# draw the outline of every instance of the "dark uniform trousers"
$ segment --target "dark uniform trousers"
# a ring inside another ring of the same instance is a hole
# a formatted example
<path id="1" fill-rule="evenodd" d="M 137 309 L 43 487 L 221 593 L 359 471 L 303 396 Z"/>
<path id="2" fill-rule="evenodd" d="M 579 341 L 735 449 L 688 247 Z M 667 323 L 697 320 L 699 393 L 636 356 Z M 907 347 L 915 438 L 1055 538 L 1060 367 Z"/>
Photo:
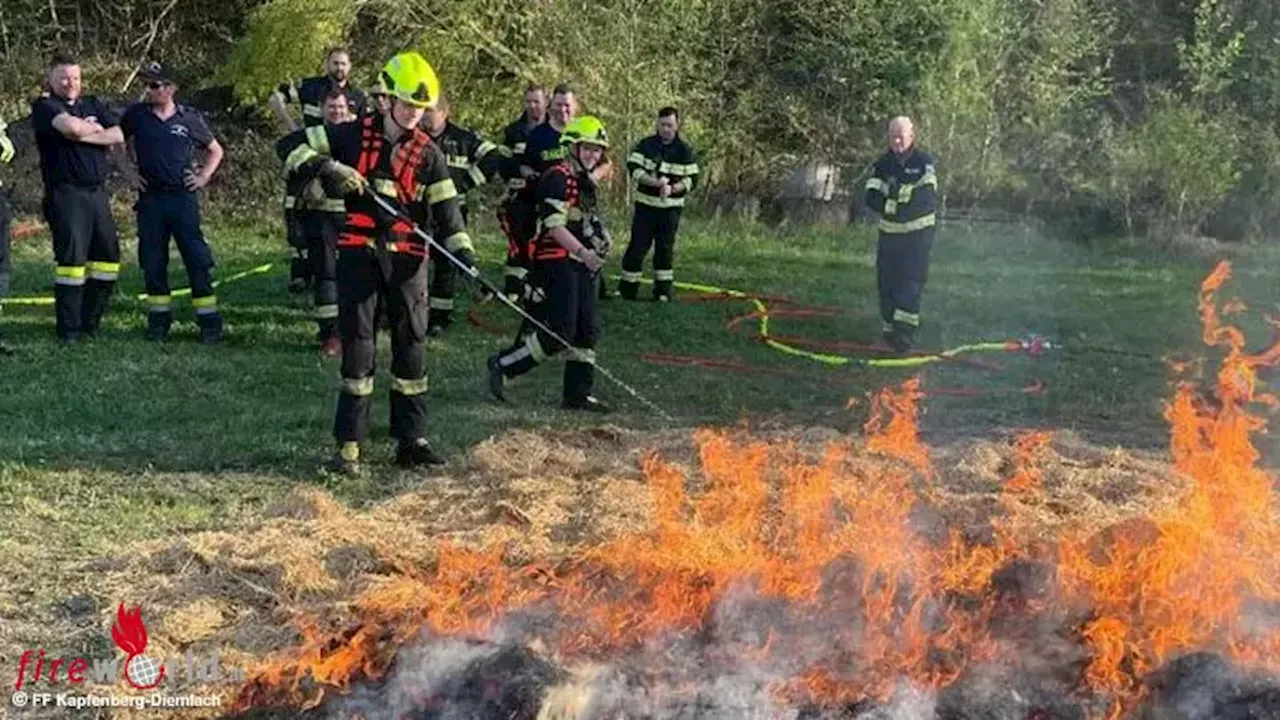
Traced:
<path id="1" fill-rule="evenodd" d="M 528 258 L 528 246 L 537 232 L 537 215 L 534 207 L 517 199 L 513 199 L 500 206 L 498 217 L 501 226 L 508 241 L 508 250 L 504 273 L 504 283 L 503 292 L 509 298 L 515 300 L 526 296 L 530 262 Z"/>
<path id="2" fill-rule="evenodd" d="M 284 217 L 286 232 L 286 239 L 294 254 L 290 263 L 290 277 L 289 286 L 292 291 L 299 291 L 304 290 L 313 282 L 311 262 L 306 230 L 303 220 L 303 211 L 293 208 L 297 202 L 297 198 L 289 195 L 286 199 L 286 207 L 284 211 Z"/>
<path id="3" fill-rule="evenodd" d="M 0 187 L 0 302 L 9 295 L 12 270 L 11 247 L 11 222 L 12 218 L 11 209 L 3 187 Z"/>
<path id="4" fill-rule="evenodd" d="M 308 209 L 298 211 L 299 221 L 306 239 L 309 273 L 313 280 L 314 312 L 318 327 L 318 339 L 323 341 L 338 336 L 337 319 L 339 314 L 337 280 L 337 244 L 345 219 L 342 212 L 329 212 Z"/>
<path id="5" fill-rule="evenodd" d="M 107 193 L 101 186 L 87 187 L 60 184 L 47 189 L 43 204 L 43 214 L 51 230 L 56 267 L 55 274 L 55 311 L 58 337 L 66 339 L 96 333 L 114 290 L 120 267 L 120 251 L 116 224 L 110 212 Z"/>
<path id="6" fill-rule="evenodd" d="M 536 264 L 531 274 L 531 285 L 545 291 L 545 300 L 530 305 L 536 318 L 578 350 L 581 359 L 565 360 L 563 399 L 572 402 L 585 400 L 591 394 L 594 384 L 594 349 L 601 332 L 598 311 L 597 275 L 580 262 L 570 259 L 559 259 Z M 533 330 L 526 333 L 498 358 L 504 375 L 510 378 L 525 374 L 534 367 L 564 350 L 563 345 L 541 330 Z"/>
<path id="7" fill-rule="evenodd" d="M 343 346 L 341 375 L 343 388 L 339 394 L 334 433 L 339 442 L 363 442 L 368 436 L 370 405 L 374 387 L 375 347 L 378 308 L 381 301 L 388 316 L 392 348 L 390 399 L 390 425 L 392 437 L 409 440 L 426 436 L 426 384 L 424 343 L 428 316 L 428 262 L 421 257 L 405 253 L 380 253 L 364 248 L 343 248 L 338 251 L 337 267 L 339 306 L 338 327 Z"/>
<path id="8" fill-rule="evenodd" d="M 674 279 L 674 248 L 682 211 L 680 208 L 660 208 L 637 203 L 633 214 L 630 240 L 622 262 L 622 280 L 619 285 L 619 292 L 625 299 L 635 299 L 638 293 L 638 279 L 641 275 L 645 258 L 652 246 L 654 250 L 654 279 L 653 296 L 670 298 Z"/>
<path id="9" fill-rule="evenodd" d="M 458 269 L 442 252 L 434 251 L 430 255 L 430 262 L 433 267 L 429 289 L 429 308 L 428 327 L 437 326 L 448 328 L 455 302 Z M 463 204 L 460 208 L 464 223 L 469 227 L 469 214 L 467 206 Z"/>
<path id="10" fill-rule="evenodd" d="M 183 190 L 168 192 L 143 192 L 136 203 L 139 242 L 138 251 L 148 298 L 148 313 L 160 316 L 165 325 L 171 320 L 172 310 L 168 273 L 170 239 L 175 240 L 190 282 L 192 304 L 201 327 L 217 323 L 218 309 L 213 284 L 213 270 L 215 264 L 212 252 L 202 233 L 197 194 Z"/>
<path id="11" fill-rule="evenodd" d="M 920 322 L 920 309 L 922 293 L 927 280 L 930 254 L 936 233 L 936 227 L 928 227 L 908 233 L 898 234 L 880 232 L 876 257 L 877 282 L 880 310 L 885 333 L 897 332 L 909 340 L 913 339 Z"/>

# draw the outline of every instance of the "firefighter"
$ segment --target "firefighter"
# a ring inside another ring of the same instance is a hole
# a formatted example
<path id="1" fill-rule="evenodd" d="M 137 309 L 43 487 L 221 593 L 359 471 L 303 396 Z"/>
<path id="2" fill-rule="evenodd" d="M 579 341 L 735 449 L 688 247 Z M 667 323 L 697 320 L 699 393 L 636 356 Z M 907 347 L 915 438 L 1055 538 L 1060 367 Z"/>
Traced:
<path id="1" fill-rule="evenodd" d="M 545 89 L 541 84 L 529 84 L 524 93 L 524 113 L 504 129 L 500 151 L 503 157 L 501 172 L 507 184 L 507 191 L 499 205 L 498 219 L 508 240 L 508 251 L 504 274 L 504 292 L 513 302 L 523 297 L 529 264 L 526 255 L 527 243 L 536 230 L 536 214 L 524 191 L 528 180 L 520 171 L 520 159 L 524 154 L 528 140 L 533 130 L 547 121 L 547 99 Z"/>
<path id="2" fill-rule="evenodd" d="M 334 358 L 341 356 L 341 343 L 338 331 L 337 242 L 345 220 L 345 202 L 339 187 L 331 178 L 320 175 L 305 177 L 303 173 L 290 173 L 289 178 L 289 193 L 298 198 L 297 217 L 305 237 L 313 277 L 314 309 L 320 353 L 325 357 Z M 332 89 L 323 104 L 324 122 L 329 128 L 356 120 L 347 93 Z"/>
<path id="3" fill-rule="evenodd" d="M 119 238 L 104 184 L 107 167 L 107 148 L 124 143 L 117 115 L 95 96 L 81 94 L 81 69 L 76 59 L 59 54 L 48 64 L 46 93 L 32 102 L 32 122 L 40 158 L 44 188 L 43 213 L 52 233 L 55 262 L 55 308 L 57 337 L 64 346 L 95 336 L 113 295 L 120 268 Z"/>
<path id="4" fill-rule="evenodd" d="M 138 75 L 147 84 L 143 101 L 130 106 L 121 118 L 121 127 L 136 160 L 139 196 L 136 204 L 139 264 L 143 270 L 148 304 L 146 339 L 159 342 L 167 338 L 172 322 L 171 296 L 168 279 L 169 239 L 174 238 L 190 280 L 191 296 L 202 345 L 220 342 L 223 328 L 213 284 L 214 257 L 202 232 L 197 192 L 209 183 L 225 154 L 199 110 L 175 103 L 176 83 L 171 69 L 160 63 L 150 63 Z M 197 173 L 193 168 L 194 151 L 198 148 L 206 153 L 206 161 Z"/>
<path id="5" fill-rule="evenodd" d="M 439 98 L 440 86 L 434 70 L 418 53 L 410 52 L 395 56 L 383 67 L 381 79 L 390 97 L 388 112 L 363 112 L 358 122 L 331 126 L 317 126 L 288 135 L 276 147 L 289 172 L 318 173 L 337 181 L 346 199 L 346 220 L 338 242 L 339 331 L 342 344 L 342 368 L 334 431 L 339 448 L 326 468 L 348 474 L 359 470 L 361 444 L 367 437 L 374 378 L 376 306 L 383 299 L 391 330 L 390 427 L 397 441 L 396 464 L 408 467 L 439 464 L 444 461 L 425 440 L 427 379 L 424 364 L 429 246 L 407 224 L 382 211 L 370 196 L 373 192 L 400 208 L 469 267 L 474 267 L 473 248 L 461 215 L 458 196 L 442 152 L 419 127 L 425 110 Z"/>
<path id="6" fill-rule="evenodd" d="M 910 349 L 920 325 L 921 296 L 927 279 L 930 252 L 935 238 L 937 183 L 934 158 L 915 144 L 914 126 L 910 118 L 899 116 L 890 121 L 888 129 L 889 148 L 874 164 L 872 177 L 866 182 L 866 204 L 880 216 L 876 265 L 883 338 L 894 352 L 905 355 Z"/>
<path id="7" fill-rule="evenodd" d="M 534 242 L 532 284 L 546 293 L 539 319 L 564 340 L 573 344 L 573 357 L 566 360 L 563 384 L 563 408 L 608 413 L 609 407 L 592 395 L 594 380 L 594 347 L 600 333 L 596 276 L 609 249 L 605 241 L 594 234 L 592 218 L 600 212 L 593 169 L 597 167 L 610 144 L 603 124 L 593 116 L 580 116 L 566 125 L 561 136 L 568 153 L 544 172 L 534 188 L 540 230 Z M 488 359 L 490 393 L 503 402 L 505 380 L 520 376 L 564 349 L 561 343 L 540 330 L 529 333 L 503 352 Z"/>
<path id="8" fill-rule="evenodd" d="M 447 98 L 442 96 L 433 108 L 428 108 L 424 116 L 423 127 L 431 138 L 441 149 L 445 155 L 453 181 L 458 192 L 459 202 L 464 221 L 470 225 L 466 195 L 472 189 L 483 185 L 497 176 L 501 156 L 497 146 L 474 131 L 455 124 L 449 119 L 450 107 Z M 428 336 L 436 337 L 444 333 L 450 325 L 454 304 L 455 288 L 457 271 L 450 260 L 439 253 L 432 257 L 433 275 L 430 286 Z"/>
<path id="9" fill-rule="evenodd" d="M 354 112 L 358 113 L 363 110 L 366 100 L 364 93 L 350 84 L 349 79 L 352 65 L 349 52 L 344 47 L 334 47 L 327 52 L 325 58 L 325 75 L 306 78 L 295 84 L 291 82 L 282 83 L 268 98 L 268 106 L 290 133 L 300 128 L 288 110 L 290 102 L 301 105 L 302 128 L 324 124 L 323 108 L 326 96 L 336 90 L 346 94 Z M 284 204 L 287 239 L 295 254 L 291 264 L 289 288 L 291 292 L 303 292 L 313 281 L 305 230 L 294 210 L 299 198 L 287 191 Z"/>
<path id="10" fill-rule="evenodd" d="M 653 268 L 654 272 L 653 299 L 667 303 L 672 298 L 674 247 L 682 211 L 688 194 L 694 189 L 699 172 L 695 151 L 679 136 L 679 115 L 674 107 L 664 107 L 658 111 L 655 134 L 640 141 L 628 156 L 627 167 L 635 186 L 635 203 L 629 244 L 623 258 L 619 294 L 626 299 L 636 300 L 644 259 L 652 244 L 654 248 Z"/>
<path id="11" fill-rule="evenodd" d="M 11 236 L 10 231 L 11 211 L 3 185 L 0 182 L 0 312 L 2 312 L 3 301 L 8 295 L 10 287 L 12 265 L 11 256 Z M 0 164 L 9 164 L 15 156 L 15 148 L 6 131 L 7 124 L 0 118 Z M 0 333 L 0 355 L 10 355 L 14 352 L 5 342 Z"/>

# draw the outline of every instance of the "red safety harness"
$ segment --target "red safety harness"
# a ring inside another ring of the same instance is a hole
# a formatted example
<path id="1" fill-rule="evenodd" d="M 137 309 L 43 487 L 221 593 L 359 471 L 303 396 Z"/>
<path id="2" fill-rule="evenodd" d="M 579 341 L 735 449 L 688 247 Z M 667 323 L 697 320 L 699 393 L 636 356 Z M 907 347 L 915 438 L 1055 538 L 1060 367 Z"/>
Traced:
<path id="1" fill-rule="evenodd" d="M 377 125 L 380 115 L 367 115 L 362 122 L 361 150 L 356 169 L 371 182 L 367 192 L 377 192 L 406 206 L 418 199 L 419 190 L 417 176 L 431 142 L 430 137 L 423 131 L 415 129 L 409 139 L 400 145 L 390 162 L 390 179 L 380 163 L 385 137 Z M 379 247 L 382 243 L 378 242 L 377 224 L 371 210 L 372 200 L 360 199 L 346 215 L 345 225 L 337 243 L 339 248 Z M 410 224 L 398 219 L 392 222 L 386 237 L 385 248 L 391 252 L 402 252 L 423 257 L 428 256 L 428 246 L 415 235 Z"/>
<path id="2" fill-rule="evenodd" d="M 529 256 L 539 261 L 557 260 L 569 257 L 568 251 L 551 237 L 549 231 L 541 230 L 529 244 Z M 572 168 L 566 163 L 561 162 L 549 168 L 547 172 L 556 172 L 565 176 L 566 182 L 566 212 L 570 209 L 578 207 L 580 203 L 580 192 L 578 179 Z"/>

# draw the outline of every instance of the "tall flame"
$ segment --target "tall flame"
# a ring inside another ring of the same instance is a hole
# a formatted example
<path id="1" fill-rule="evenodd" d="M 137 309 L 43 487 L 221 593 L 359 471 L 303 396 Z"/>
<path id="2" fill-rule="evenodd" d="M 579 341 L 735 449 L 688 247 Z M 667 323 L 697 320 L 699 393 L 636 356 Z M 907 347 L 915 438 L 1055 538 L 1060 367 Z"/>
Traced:
<path id="1" fill-rule="evenodd" d="M 141 606 L 135 606 L 132 610 L 126 611 L 122 601 L 118 606 L 117 617 L 112 626 L 111 633 L 114 642 L 122 651 L 131 656 L 139 655 L 145 652 L 148 641 L 147 631 L 141 616 Z"/>
<path id="2" fill-rule="evenodd" d="M 863 448 L 850 439 L 830 443 L 815 457 L 798 448 L 705 430 L 696 433 L 702 483 L 695 493 L 684 470 L 651 453 L 641 465 L 655 504 L 655 524 L 555 561 L 512 568 L 499 548 L 473 549 L 442 543 L 434 566 L 373 587 L 356 601 L 360 624 L 336 636 L 306 624 L 302 647 L 269 660 L 238 701 L 240 708 L 283 701 L 314 706 L 328 689 L 340 691 L 387 674 L 398 647 L 427 635 L 492 638 L 508 619 L 537 618 L 537 622 L 512 624 L 564 662 L 640 658 L 656 644 L 700 638 L 704 663 L 755 662 L 778 671 L 770 690 L 776 701 L 831 706 L 887 699 L 903 679 L 921 688 L 943 688 L 990 659 L 1017 669 L 1025 659 L 994 626 L 1003 618 L 1075 618 L 1068 630 L 1088 654 L 1078 672 L 1082 699 L 1102 698 L 1112 719 L 1130 713 L 1146 694 L 1146 675 L 1184 651 L 1216 651 L 1242 665 L 1280 666 L 1280 628 L 1251 621 L 1251 602 L 1280 602 L 1280 512 L 1250 436 L 1265 427 L 1246 407 L 1266 397 L 1256 394 L 1256 367 L 1280 359 L 1280 347 L 1249 356 L 1240 330 L 1220 322 L 1215 294 L 1231 273 L 1224 263 L 1205 280 L 1199 304 L 1206 343 L 1228 349 L 1217 378 L 1217 400 L 1200 398 L 1191 384 L 1182 382 L 1167 409 L 1175 471 L 1189 480 L 1186 492 L 1167 508 L 1098 532 L 1076 527 L 1054 537 L 1012 521 L 1014 504 L 1042 493 L 1042 461 L 1052 438 L 1047 432 L 1023 433 L 1013 446 L 1014 467 L 999 499 L 1006 513 L 991 520 L 985 542 L 949 526 L 941 536 L 920 534 L 913 514 L 937 493 L 930 450 L 917 436 L 917 404 L 924 395 L 917 377 L 874 397 Z M 996 576 L 1018 563 L 1054 567 L 1043 589 L 1008 607 Z M 748 628 L 732 625 L 734 610 L 753 608 Z"/>

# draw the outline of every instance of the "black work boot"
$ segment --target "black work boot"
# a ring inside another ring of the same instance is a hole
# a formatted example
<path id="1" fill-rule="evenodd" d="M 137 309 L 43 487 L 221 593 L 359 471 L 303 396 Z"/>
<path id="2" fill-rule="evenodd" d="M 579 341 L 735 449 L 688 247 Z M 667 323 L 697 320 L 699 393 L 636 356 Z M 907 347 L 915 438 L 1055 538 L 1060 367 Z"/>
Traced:
<path id="1" fill-rule="evenodd" d="M 395 465 L 406 468 L 442 465 L 447 461 L 432 449 L 425 438 L 416 438 L 411 440 L 401 440 L 398 446 L 395 457 Z"/>
<path id="2" fill-rule="evenodd" d="M 505 375 L 500 364 L 500 355 L 494 355 L 489 357 L 487 361 L 488 375 L 488 387 L 491 394 L 494 398 L 501 402 L 506 402 L 504 391 L 505 381 Z"/>
<path id="3" fill-rule="evenodd" d="M 222 319 L 218 313 L 197 316 L 197 320 L 200 330 L 198 340 L 199 344 L 210 345 L 219 343 L 222 339 L 223 328 Z"/>
<path id="4" fill-rule="evenodd" d="M 356 476 L 362 473 L 363 468 L 360 461 L 360 448 L 358 443 L 353 442 L 341 443 L 339 448 L 321 468 L 322 473 L 347 476 Z"/>
<path id="5" fill-rule="evenodd" d="M 145 333 L 145 338 L 149 341 L 157 342 L 166 340 L 171 327 L 172 317 L 171 313 L 167 312 L 154 312 L 147 315 L 147 327 Z"/>

